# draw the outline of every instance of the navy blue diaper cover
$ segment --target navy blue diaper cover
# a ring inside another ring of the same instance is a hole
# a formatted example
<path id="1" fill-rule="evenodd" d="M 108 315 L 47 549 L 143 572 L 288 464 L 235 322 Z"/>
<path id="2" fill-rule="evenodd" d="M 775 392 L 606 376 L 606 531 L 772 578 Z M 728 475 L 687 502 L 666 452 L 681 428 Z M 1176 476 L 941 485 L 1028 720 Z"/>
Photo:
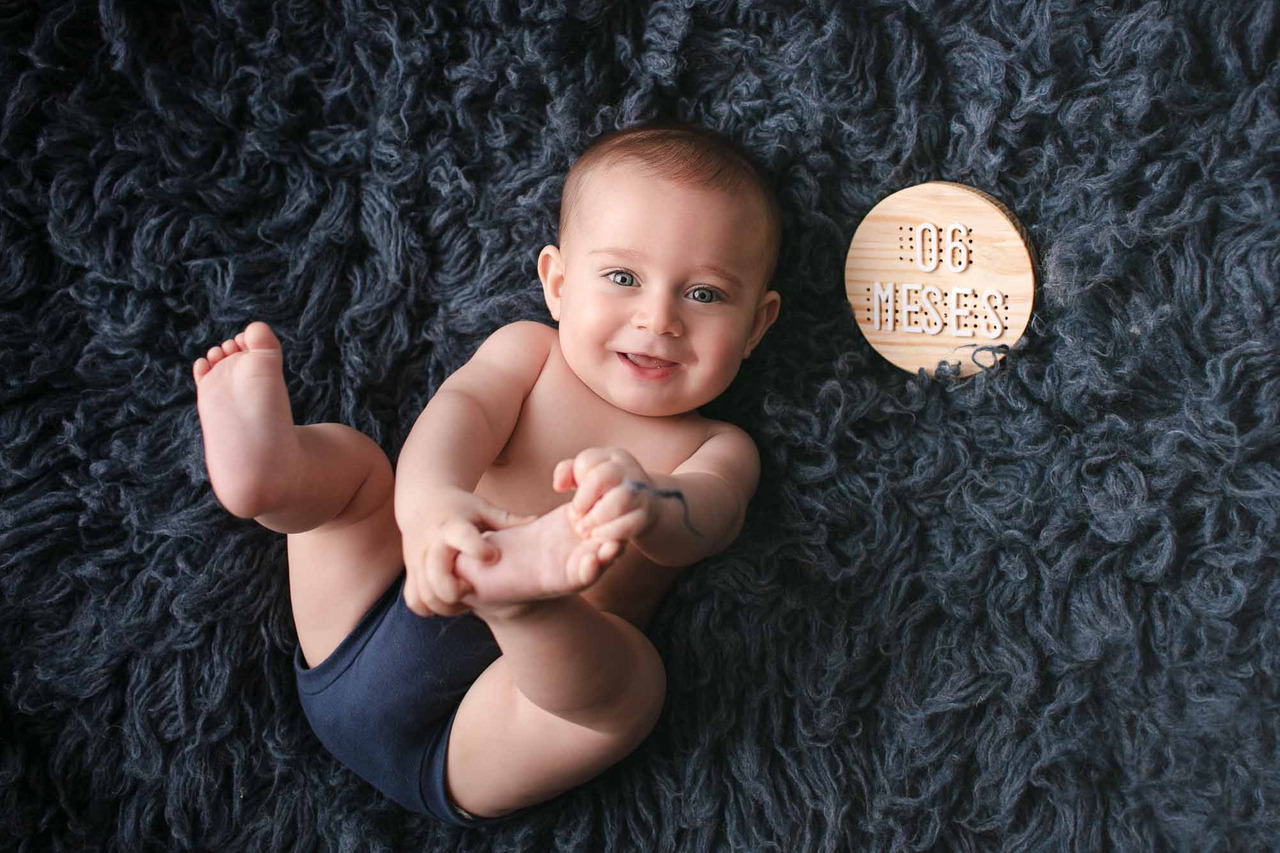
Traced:
<path id="1" fill-rule="evenodd" d="M 301 703 L 315 734 L 335 757 L 404 808 L 462 826 L 478 826 L 495 820 L 473 817 L 449 802 L 445 787 L 447 744 L 458 705 L 472 683 L 501 653 L 487 625 L 475 615 L 418 617 L 403 602 L 403 571 L 331 655 L 314 668 L 307 668 L 300 649 L 295 654 L 294 665 Z"/>

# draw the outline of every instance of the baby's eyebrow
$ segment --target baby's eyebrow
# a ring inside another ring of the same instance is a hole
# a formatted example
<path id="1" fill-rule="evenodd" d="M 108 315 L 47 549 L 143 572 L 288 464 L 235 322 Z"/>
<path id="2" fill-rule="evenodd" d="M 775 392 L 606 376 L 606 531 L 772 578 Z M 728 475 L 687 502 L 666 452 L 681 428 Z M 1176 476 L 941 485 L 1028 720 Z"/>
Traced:
<path id="1" fill-rule="evenodd" d="M 734 274 L 722 267 L 711 263 L 704 263 L 696 265 L 695 270 L 699 272 L 708 272 L 724 280 L 735 287 L 740 289 L 742 285 L 741 280 Z M 588 255 L 614 255 L 638 261 L 646 260 L 644 253 L 633 249 L 622 247 L 606 247 L 589 251 Z"/>

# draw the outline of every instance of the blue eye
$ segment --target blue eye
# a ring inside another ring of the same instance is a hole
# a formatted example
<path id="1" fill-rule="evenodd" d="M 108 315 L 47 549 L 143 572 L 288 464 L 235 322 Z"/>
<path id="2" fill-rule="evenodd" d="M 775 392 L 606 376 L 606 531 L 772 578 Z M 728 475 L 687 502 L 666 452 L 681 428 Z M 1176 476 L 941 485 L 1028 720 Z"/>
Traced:
<path id="1" fill-rule="evenodd" d="M 615 270 L 607 273 L 607 278 L 615 283 L 625 287 L 631 287 L 635 285 L 636 281 L 634 275 L 628 272 L 620 270 Z"/>
<path id="2" fill-rule="evenodd" d="M 700 286 L 691 291 L 691 295 L 701 292 L 707 294 L 709 298 L 698 298 L 694 297 L 694 301 L 704 304 L 714 304 L 715 302 L 722 301 L 722 298 L 718 292 L 708 287 Z"/>

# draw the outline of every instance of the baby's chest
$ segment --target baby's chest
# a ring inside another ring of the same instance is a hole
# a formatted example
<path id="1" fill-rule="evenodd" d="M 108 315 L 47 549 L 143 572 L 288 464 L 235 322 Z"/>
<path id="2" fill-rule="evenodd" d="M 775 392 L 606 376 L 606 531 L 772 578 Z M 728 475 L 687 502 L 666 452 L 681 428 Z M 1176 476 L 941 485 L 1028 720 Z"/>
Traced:
<path id="1" fill-rule="evenodd" d="M 477 485 L 476 494 L 501 507 L 517 513 L 542 514 L 571 499 L 573 492 L 555 493 L 550 485 L 556 464 L 590 447 L 617 447 L 627 450 L 648 473 L 668 474 L 692 455 L 706 438 L 708 421 L 697 418 L 686 421 L 672 421 L 636 416 L 608 405 L 586 388 L 574 389 L 540 381 L 525 401 L 510 440 Z"/>

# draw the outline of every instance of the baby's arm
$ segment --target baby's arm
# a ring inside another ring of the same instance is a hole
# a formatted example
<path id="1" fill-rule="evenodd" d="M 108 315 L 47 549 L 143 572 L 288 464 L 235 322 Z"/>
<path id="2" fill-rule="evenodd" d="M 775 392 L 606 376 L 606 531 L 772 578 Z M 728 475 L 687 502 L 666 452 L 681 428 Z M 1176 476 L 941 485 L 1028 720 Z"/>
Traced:
<path id="1" fill-rule="evenodd" d="M 490 336 L 467 363 L 443 382 L 415 423 L 398 457 L 395 482 L 395 516 L 402 533 L 407 574 L 405 596 L 408 607 L 423 616 L 429 610 L 446 614 L 463 609 L 451 605 L 466 591 L 453 587 L 453 562 L 460 551 L 480 559 L 493 556 L 494 546 L 480 535 L 481 528 L 495 529 L 524 521 L 473 496 L 475 486 L 509 439 L 525 397 L 536 382 L 549 352 L 554 329 L 528 320 L 504 326 Z M 453 601 L 435 601 L 430 589 L 442 587 Z"/>
<path id="2" fill-rule="evenodd" d="M 578 488 L 571 505 L 581 535 L 625 538 L 652 562 L 666 566 L 685 566 L 725 549 L 741 531 L 748 503 L 758 485 L 760 460 L 754 442 L 740 429 L 727 424 L 669 475 L 647 474 L 625 450 L 593 448 L 557 465 L 555 489 Z"/>

